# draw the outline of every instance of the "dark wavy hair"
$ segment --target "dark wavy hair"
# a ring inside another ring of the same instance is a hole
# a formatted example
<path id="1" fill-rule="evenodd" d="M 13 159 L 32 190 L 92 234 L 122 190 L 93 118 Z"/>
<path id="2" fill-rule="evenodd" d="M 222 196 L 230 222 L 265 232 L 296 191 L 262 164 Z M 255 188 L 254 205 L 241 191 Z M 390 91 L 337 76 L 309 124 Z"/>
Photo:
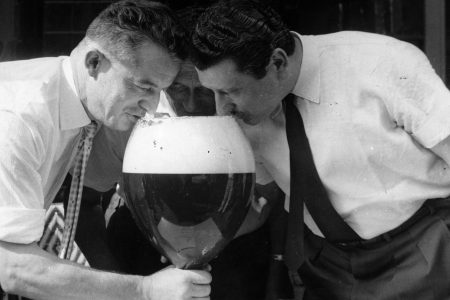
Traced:
<path id="1" fill-rule="evenodd" d="M 98 42 L 116 57 L 120 60 L 129 60 L 133 58 L 132 52 L 145 42 L 149 40 L 166 49 L 173 56 L 180 59 L 185 59 L 188 54 L 186 45 L 187 43 L 185 32 L 181 26 L 174 12 L 162 3 L 145 0 L 123 0 L 111 4 L 96 17 L 89 26 L 86 33 L 86 37 Z"/>
<path id="2" fill-rule="evenodd" d="M 192 5 L 194 6 L 189 6 L 182 9 L 177 10 L 176 13 L 180 22 L 182 27 L 184 28 L 189 39 L 189 41 L 195 29 L 195 27 L 200 16 L 205 12 L 206 8 L 206 7 L 201 6 L 197 5 Z"/>
<path id="3" fill-rule="evenodd" d="M 198 69 L 203 70 L 216 64 L 225 59 L 230 59 L 236 63 L 238 70 L 260 78 L 264 77 L 266 73 L 266 67 L 275 48 L 282 48 L 289 56 L 294 52 L 295 44 L 293 37 L 279 15 L 271 8 L 259 2 L 251 0 L 223 0 L 209 8 L 200 16 L 192 37 L 193 50 L 191 52 L 191 58 Z"/>

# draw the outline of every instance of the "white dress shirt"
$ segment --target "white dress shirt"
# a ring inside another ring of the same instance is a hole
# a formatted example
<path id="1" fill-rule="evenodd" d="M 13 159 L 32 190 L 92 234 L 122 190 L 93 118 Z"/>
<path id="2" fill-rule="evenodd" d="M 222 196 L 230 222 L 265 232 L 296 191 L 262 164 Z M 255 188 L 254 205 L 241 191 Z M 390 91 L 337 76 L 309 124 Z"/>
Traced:
<path id="1" fill-rule="evenodd" d="M 0 64 L 0 221 L 0 240 L 15 243 L 29 243 L 39 240 L 43 232 L 45 211 L 50 205 L 58 191 L 72 163 L 82 127 L 91 123 L 76 93 L 69 59 L 64 57 L 5 62 Z"/>
<path id="2" fill-rule="evenodd" d="M 436 74 L 424 54 L 412 45 L 386 36 L 357 32 L 342 32 L 332 34 L 313 36 L 298 36 L 303 46 L 303 59 L 300 74 L 293 93 L 298 96 L 297 106 L 302 116 L 318 173 L 336 210 L 353 229 L 363 238 L 371 238 L 397 227 L 414 213 L 426 199 L 450 196 L 450 167 L 430 149 L 450 135 L 450 93 L 443 82 Z M 289 196 L 289 151 L 286 138 L 284 116 L 282 112 L 254 127 L 244 126 L 257 156 L 257 182 L 264 183 L 274 179 Z M 315 234 L 323 236 L 306 209 L 305 222 Z"/>

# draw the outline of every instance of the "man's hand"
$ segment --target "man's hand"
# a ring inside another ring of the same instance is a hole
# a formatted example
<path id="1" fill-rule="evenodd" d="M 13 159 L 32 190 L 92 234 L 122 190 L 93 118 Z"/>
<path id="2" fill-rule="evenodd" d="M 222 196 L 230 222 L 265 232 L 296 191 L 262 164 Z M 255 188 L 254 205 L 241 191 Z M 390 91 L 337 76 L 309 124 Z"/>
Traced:
<path id="1" fill-rule="evenodd" d="M 211 289 L 210 285 L 212 278 L 208 271 L 190 270 L 177 269 L 172 265 L 158 272 L 144 278 L 142 285 L 142 289 L 146 299 L 153 300 L 161 300 L 202 299 L 210 299 L 209 294 L 210 296 Z"/>

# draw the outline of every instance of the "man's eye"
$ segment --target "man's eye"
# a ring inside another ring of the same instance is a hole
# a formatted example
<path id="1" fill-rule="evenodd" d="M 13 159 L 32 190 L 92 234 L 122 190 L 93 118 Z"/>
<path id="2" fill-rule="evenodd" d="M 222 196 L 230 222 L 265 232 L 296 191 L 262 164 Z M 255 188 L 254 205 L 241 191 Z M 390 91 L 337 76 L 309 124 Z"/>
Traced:
<path id="1" fill-rule="evenodd" d="M 138 86 L 138 88 L 142 91 L 149 93 L 149 92 L 153 92 L 153 88 L 151 87 L 146 87 Z"/>
<path id="2" fill-rule="evenodd" d="M 179 84 L 172 84 L 168 89 L 168 91 L 179 92 L 186 92 L 184 91 L 189 90 L 189 88 L 183 85 Z"/>
<path id="3" fill-rule="evenodd" d="M 190 89 L 185 86 L 181 85 L 171 85 L 167 90 L 167 91 L 172 97 L 183 96 L 189 95 L 190 91 L 188 90 Z"/>
<path id="4" fill-rule="evenodd" d="M 204 88 L 196 88 L 194 91 L 194 98 L 204 102 L 208 102 L 210 101 L 214 102 L 214 94 L 211 90 Z"/>

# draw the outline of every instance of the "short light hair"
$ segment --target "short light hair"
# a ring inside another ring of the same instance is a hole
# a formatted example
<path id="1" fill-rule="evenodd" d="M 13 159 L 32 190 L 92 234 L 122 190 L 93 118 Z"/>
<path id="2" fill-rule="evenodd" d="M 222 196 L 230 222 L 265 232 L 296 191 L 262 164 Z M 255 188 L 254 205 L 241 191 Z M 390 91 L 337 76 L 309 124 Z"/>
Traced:
<path id="1" fill-rule="evenodd" d="M 146 42 L 150 41 L 166 49 L 170 55 L 182 60 L 187 57 L 186 37 L 183 28 L 180 26 L 176 16 L 168 7 L 161 3 L 147 0 L 123 0 L 111 4 L 96 17 L 89 26 L 86 33 L 87 38 L 97 43 L 116 58 L 120 60 L 133 60 L 135 50 Z"/>

